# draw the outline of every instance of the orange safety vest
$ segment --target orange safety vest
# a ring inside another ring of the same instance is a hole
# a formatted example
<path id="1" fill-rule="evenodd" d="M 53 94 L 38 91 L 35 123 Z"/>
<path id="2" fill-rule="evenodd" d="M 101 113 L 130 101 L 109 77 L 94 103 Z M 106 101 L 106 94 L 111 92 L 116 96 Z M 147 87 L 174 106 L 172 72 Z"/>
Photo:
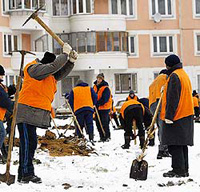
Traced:
<path id="1" fill-rule="evenodd" d="M 120 110 L 120 113 L 122 116 L 124 120 L 124 113 L 127 107 L 131 106 L 132 105 L 141 105 L 141 106 L 143 110 L 143 115 L 145 113 L 145 109 L 142 103 L 139 102 L 133 99 L 130 100 L 125 102 L 122 106 Z"/>
<path id="2" fill-rule="evenodd" d="M 27 70 L 28 68 L 29 67 L 34 64 L 38 64 L 37 63 L 35 59 L 34 61 L 26 65 L 26 66 L 24 69 L 24 80 L 21 91 L 20 90 L 19 97 L 19 103 L 30 106 L 36 108 L 43 109 L 49 111 L 52 109 L 51 104 L 53 102 L 54 96 L 57 90 L 56 86 L 57 82 L 54 77 L 55 76 L 51 75 L 40 81 L 30 77 Z"/>
<path id="3" fill-rule="evenodd" d="M 112 96 L 110 93 L 110 97 L 108 101 L 109 102 L 106 102 L 103 106 L 99 106 L 99 108 L 97 109 L 102 110 L 107 110 L 111 109 L 112 105 Z M 110 88 L 107 86 L 103 86 L 99 89 L 97 98 L 98 102 L 100 100 L 105 89 L 106 88 Z"/>
<path id="4" fill-rule="evenodd" d="M 0 121 L 3 121 L 6 113 L 7 109 L 3 108 L 0 107 Z M 0 85 L 7 93 L 7 88 L 5 87 L 1 84 Z"/>
<path id="5" fill-rule="evenodd" d="M 194 107 L 199 107 L 199 103 L 198 98 L 194 96 L 193 99 L 193 103 Z"/>
<path id="6" fill-rule="evenodd" d="M 73 87 L 74 99 L 74 112 L 75 112 L 79 109 L 84 107 L 88 107 L 93 108 L 93 102 L 91 94 L 91 88 L 88 86 L 84 87 L 78 86 L 74 88 Z"/>
<path id="7" fill-rule="evenodd" d="M 149 88 L 149 108 L 153 103 L 157 102 L 155 101 L 161 97 L 161 89 L 164 84 L 165 86 L 165 84 L 167 81 L 167 75 L 165 74 L 160 74 L 152 83 Z"/>
<path id="8" fill-rule="evenodd" d="M 98 90 L 97 89 L 97 85 L 94 85 L 93 88 L 95 92 L 96 94 Z"/>
<path id="9" fill-rule="evenodd" d="M 181 93 L 179 103 L 177 108 L 175 114 L 173 121 L 175 121 L 185 117 L 187 117 L 194 114 L 193 102 L 192 95 L 192 88 L 190 80 L 186 72 L 182 69 L 177 69 L 171 74 L 175 73 L 178 77 L 181 83 Z M 167 100 L 166 96 L 167 94 L 167 89 L 170 78 L 171 77 L 169 77 L 166 84 L 163 95 L 161 112 L 160 117 L 164 122 L 165 118 L 166 108 Z"/>
<path id="10" fill-rule="evenodd" d="M 131 98 L 130 96 L 127 97 L 127 101 L 132 100 L 138 100 L 138 98 L 135 94 L 134 97 L 135 98 Z"/>

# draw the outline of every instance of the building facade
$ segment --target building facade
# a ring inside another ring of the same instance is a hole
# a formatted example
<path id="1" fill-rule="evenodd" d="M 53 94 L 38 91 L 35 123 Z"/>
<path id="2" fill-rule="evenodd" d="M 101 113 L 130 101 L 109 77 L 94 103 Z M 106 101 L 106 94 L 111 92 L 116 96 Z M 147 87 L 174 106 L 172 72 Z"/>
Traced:
<path id="1" fill-rule="evenodd" d="M 139 97 L 144 97 L 148 96 L 148 87 L 160 70 L 165 67 L 164 60 L 167 55 L 174 53 L 179 55 L 192 82 L 193 89 L 200 90 L 200 0 L 97 0 L 0 0 L 0 64 L 6 67 L 6 75 L 5 82 L 7 85 L 12 83 L 18 73 L 20 64 L 20 54 L 11 51 L 19 49 L 23 49 L 35 52 L 38 58 L 42 57 L 44 52 L 48 50 L 58 54 L 62 52 L 61 47 L 38 25 L 36 21 L 31 20 L 22 28 L 24 22 L 33 11 L 39 7 L 45 5 L 39 13 L 39 17 L 55 32 L 59 35 L 64 42 L 68 42 L 79 54 L 79 58 L 73 70 L 68 77 L 58 84 L 58 90 L 54 104 L 55 107 L 60 105 L 64 102 L 63 95 L 65 92 L 69 92 L 79 78 L 83 79 L 92 86 L 94 80 L 97 74 L 103 72 L 111 88 L 115 101 L 122 99 L 126 97 L 130 89 L 134 90 Z M 26 55 L 26 62 L 32 61 L 35 57 L 31 55 Z M 161 17 L 158 21 L 155 18 L 155 14 Z"/>

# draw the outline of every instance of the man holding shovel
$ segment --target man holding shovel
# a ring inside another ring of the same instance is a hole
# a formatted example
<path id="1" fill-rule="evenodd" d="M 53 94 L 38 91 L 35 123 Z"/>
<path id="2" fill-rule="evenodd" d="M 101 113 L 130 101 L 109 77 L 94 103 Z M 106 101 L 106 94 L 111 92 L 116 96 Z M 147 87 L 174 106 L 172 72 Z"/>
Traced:
<path id="1" fill-rule="evenodd" d="M 178 56 L 174 55 L 169 55 L 165 60 L 166 68 L 168 69 L 168 73 L 169 77 L 166 84 L 163 95 L 161 113 L 160 117 L 164 122 L 163 129 L 161 135 L 161 145 L 167 145 L 169 152 L 172 156 L 172 170 L 167 172 L 162 175 L 165 177 L 189 177 L 188 152 L 188 145 L 191 146 L 193 145 L 193 139 L 194 127 L 193 118 L 194 112 L 192 96 L 192 89 L 190 80 L 188 76 L 184 70 L 181 62 Z"/>
<path id="2" fill-rule="evenodd" d="M 34 171 L 33 162 L 34 155 L 37 145 L 37 140 L 36 127 L 45 128 L 50 127 L 51 117 L 51 103 L 53 102 L 54 96 L 56 92 L 56 85 L 58 81 L 66 77 L 71 71 L 77 58 L 77 54 L 68 44 L 64 44 L 63 49 L 63 53 L 57 57 L 52 53 L 46 52 L 41 60 L 37 59 L 30 63 L 25 66 L 24 71 L 24 80 L 21 91 L 20 91 L 17 117 L 17 121 L 20 139 L 19 169 L 18 170 L 18 182 L 25 183 L 33 182 L 34 183 L 42 183 L 41 178 L 36 176 Z"/>

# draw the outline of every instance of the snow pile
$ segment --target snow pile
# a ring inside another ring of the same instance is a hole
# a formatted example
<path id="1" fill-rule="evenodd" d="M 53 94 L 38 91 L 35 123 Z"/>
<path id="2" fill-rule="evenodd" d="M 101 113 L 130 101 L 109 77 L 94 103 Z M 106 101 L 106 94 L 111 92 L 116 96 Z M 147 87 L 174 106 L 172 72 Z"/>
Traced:
<path id="1" fill-rule="evenodd" d="M 60 192 L 64 191 L 73 192 L 79 191 L 102 192 L 102 191 L 109 192 L 144 192 L 158 192 L 156 191 L 170 192 L 174 191 L 181 192 L 200 192 L 200 149 L 199 151 L 200 141 L 199 137 L 200 133 L 200 124 L 195 124 L 195 146 L 189 148 L 190 168 L 190 177 L 186 178 L 175 178 L 171 179 L 162 177 L 163 172 L 171 170 L 171 159 L 167 158 L 160 160 L 156 159 L 158 142 L 156 140 L 156 146 L 148 148 L 146 157 L 145 158 L 149 165 L 148 179 L 145 181 L 136 181 L 129 178 L 131 164 L 139 150 L 139 147 L 132 142 L 130 150 L 122 150 L 120 146 L 124 143 L 123 134 L 123 130 L 112 130 L 112 139 L 110 142 L 100 143 L 96 142 L 94 147 L 97 154 L 92 154 L 88 157 L 75 156 L 55 157 L 51 157 L 48 152 L 48 150 L 43 151 L 38 149 L 34 158 L 41 160 L 41 164 L 34 165 L 36 174 L 42 178 L 43 182 L 42 184 L 20 184 L 16 182 L 14 185 L 8 186 L 4 183 L 0 183 L 0 191 L 5 192 L 52 192 L 58 191 Z M 14 148 L 12 161 L 18 160 L 18 148 Z M 11 173 L 17 175 L 17 171 L 18 165 L 12 165 L 11 169 Z M 56 120 L 57 125 L 64 125 L 68 122 L 65 120 Z M 38 129 L 38 134 L 41 136 L 45 134 L 45 130 Z M 0 164 L 0 172 L 5 173 L 5 166 Z M 100 139 L 97 132 L 95 129 L 95 140 Z M 73 130 L 68 130 L 66 136 L 68 136 L 73 133 Z M 58 130 L 62 133 L 65 130 Z M 56 134 L 56 129 L 52 131 Z M 140 144 L 138 140 L 136 144 Z"/>

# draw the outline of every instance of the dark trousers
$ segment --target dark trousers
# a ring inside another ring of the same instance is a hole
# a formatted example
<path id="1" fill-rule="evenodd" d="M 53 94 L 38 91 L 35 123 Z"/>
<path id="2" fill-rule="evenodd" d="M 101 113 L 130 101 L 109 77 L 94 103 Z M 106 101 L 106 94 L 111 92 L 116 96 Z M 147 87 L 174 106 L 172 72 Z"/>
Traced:
<path id="1" fill-rule="evenodd" d="M 76 116 L 76 117 L 81 128 L 83 131 L 83 127 L 87 128 L 86 129 L 86 133 L 90 135 L 89 136 L 93 137 L 93 112 L 91 111 L 83 111 L 79 113 Z M 81 136 L 81 134 L 78 128 L 76 126 L 76 133 L 80 138 Z"/>
<path id="2" fill-rule="evenodd" d="M 179 174 L 180 174 L 188 172 L 189 167 L 188 162 L 188 147 L 186 145 L 182 146 L 176 145 L 171 145 L 169 146 L 168 147 L 169 152 L 172 156 L 172 165 L 173 171 Z"/>
<path id="3" fill-rule="evenodd" d="M 113 112 L 112 117 L 114 120 L 117 126 L 118 128 L 119 126 L 119 122 L 117 116 L 117 115 L 118 114 L 114 113 Z"/>
<path id="4" fill-rule="evenodd" d="M 37 140 L 36 127 L 28 124 L 23 123 L 19 123 L 18 126 L 20 142 L 19 159 L 19 164 L 18 175 L 22 177 L 31 176 L 29 175 L 34 175 L 34 171 L 33 162 L 34 154 L 37 147 Z"/>
<path id="5" fill-rule="evenodd" d="M 195 115 L 196 118 L 200 117 L 199 116 L 199 107 L 194 107 Z"/>
<path id="6" fill-rule="evenodd" d="M 97 111 L 99 112 L 100 119 L 104 130 L 105 132 L 105 138 L 103 132 L 100 125 L 97 115 L 95 116 L 96 124 L 100 137 L 101 140 L 105 139 L 110 138 L 111 134 L 110 136 L 109 121 L 109 110 L 101 110 Z"/>
<path id="7" fill-rule="evenodd" d="M 124 136 L 132 136 L 133 134 L 132 128 L 133 124 L 133 120 L 135 119 L 136 120 L 136 124 L 138 129 L 138 136 L 145 136 L 145 129 L 143 125 L 143 113 L 142 108 L 134 108 L 132 109 L 131 109 L 127 111 L 125 111 L 125 117 L 124 115 L 125 124 L 124 129 L 125 131 Z"/>

